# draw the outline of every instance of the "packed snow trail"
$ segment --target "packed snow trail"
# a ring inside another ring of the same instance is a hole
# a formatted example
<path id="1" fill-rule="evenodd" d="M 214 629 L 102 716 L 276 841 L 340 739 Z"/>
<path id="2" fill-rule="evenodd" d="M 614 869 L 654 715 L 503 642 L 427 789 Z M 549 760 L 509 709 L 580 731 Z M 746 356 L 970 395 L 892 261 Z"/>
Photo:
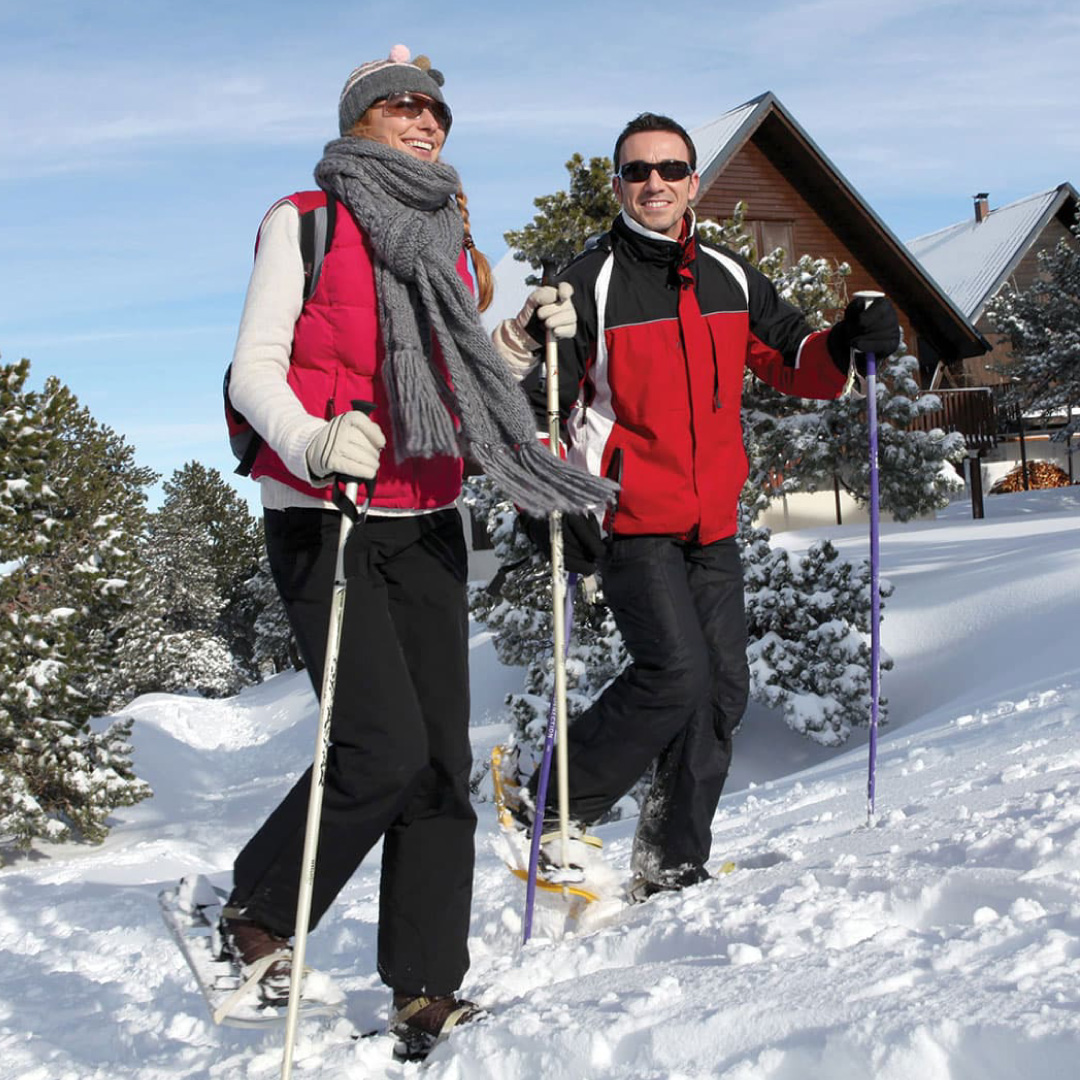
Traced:
<path id="1" fill-rule="evenodd" d="M 520 947 L 523 891 L 490 847 L 497 828 L 490 803 L 481 803 L 470 975 L 463 991 L 496 1011 L 484 1024 L 463 1028 L 433 1054 L 423 1075 L 434 1080 L 678 1080 L 701 1077 L 747 1080 L 1060 1080 L 1074 1077 L 1080 1054 L 1080 651 L 1074 626 L 1080 583 L 1080 499 L 1069 492 L 989 499 L 990 513 L 1012 506 L 1042 511 L 969 523 L 961 517 L 882 530 L 882 570 L 897 588 L 886 609 L 883 642 L 898 664 L 882 681 L 891 711 L 878 751 L 878 820 L 867 829 L 864 731 L 840 754 L 809 746 L 762 711 L 752 709 L 736 746 L 736 774 L 714 822 L 714 863 L 734 858 L 739 869 L 702 886 L 628 909 L 611 910 L 572 936 L 558 936 L 557 908 L 539 908 L 532 943 Z M 287 675 L 225 701 L 156 694 L 133 702 L 137 771 L 155 786 L 154 800 L 117 812 L 112 836 L 100 847 L 44 847 L 0 872 L 0 1080 L 270 1080 L 281 1068 L 280 1034 L 216 1028 L 158 917 L 156 892 L 193 869 L 227 884 L 233 854 L 306 763 L 316 710 L 303 676 Z M 383 1023 L 389 995 L 374 974 L 379 860 L 372 856 L 310 939 L 309 959 L 348 993 L 347 1022 L 305 1021 L 297 1044 L 296 1074 L 335 1080 L 419 1077 L 418 1067 L 393 1062 L 390 1040 L 349 1038 Z M 473 640 L 474 744 L 478 760 L 507 735 L 500 702 L 521 674 L 500 669 L 480 631 Z M 634 821 L 600 829 L 612 864 L 627 869 Z M 866 539 L 855 531 L 832 531 L 846 555 L 862 556 Z"/>

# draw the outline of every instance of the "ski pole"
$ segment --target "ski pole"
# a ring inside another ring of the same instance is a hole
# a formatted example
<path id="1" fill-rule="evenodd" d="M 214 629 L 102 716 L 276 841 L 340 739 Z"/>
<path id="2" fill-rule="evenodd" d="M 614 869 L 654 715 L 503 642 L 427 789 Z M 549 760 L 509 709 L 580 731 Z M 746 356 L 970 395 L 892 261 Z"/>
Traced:
<path id="1" fill-rule="evenodd" d="M 527 880 L 526 904 L 523 922 L 523 943 L 527 943 L 531 937 L 541 839 L 553 750 L 556 738 L 557 714 L 557 696 L 553 687 L 550 703 L 547 727 L 538 783 Z M 577 581 L 577 574 L 568 574 L 568 584 L 565 602 L 565 635 L 564 646 L 568 648 L 573 618 L 573 596 Z M 553 645 L 558 651 L 558 640 L 553 634 Z"/>
<path id="2" fill-rule="evenodd" d="M 880 677 L 880 627 L 879 552 L 879 505 L 878 430 L 876 382 L 876 357 L 874 353 L 866 353 L 867 408 L 869 444 L 871 607 L 871 705 L 867 797 L 868 825 L 872 825 L 875 812 L 875 789 Z M 861 291 L 854 294 L 856 299 L 864 299 L 867 307 L 885 294 L 875 291 Z"/>
<path id="3" fill-rule="evenodd" d="M 879 505 L 878 438 L 876 393 L 876 354 L 867 353 L 868 418 L 870 466 L 870 537 L 871 571 L 871 710 L 869 746 L 868 781 L 868 824 L 872 824 L 875 812 L 875 785 L 880 683 L 880 609 L 879 574 Z"/>
<path id="4" fill-rule="evenodd" d="M 341 517 L 330 609 L 325 662 L 319 704 L 319 714 L 311 779 L 296 918 L 281 1080 L 290 1080 L 291 1075 L 314 883 L 333 705 L 341 643 L 346 594 L 345 549 L 354 527 L 364 522 L 375 488 L 374 477 L 363 480 L 367 494 L 362 504 L 357 505 L 359 482 L 352 480 L 346 482 L 344 497 L 334 483 L 334 501 L 341 511 Z M 353 408 L 369 414 L 376 408 L 372 402 L 352 401 Z"/>
<path id="5" fill-rule="evenodd" d="M 550 516 L 554 661 L 554 688 L 556 723 L 556 751 L 561 863 L 565 868 L 569 861 L 569 809 L 567 741 L 565 648 L 564 643 L 566 634 L 564 612 L 566 586 L 564 570 L 562 522 L 562 513 L 555 509 Z M 549 443 L 550 450 L 556 457 L 560 456 L 560 428 L 558 348 L 554 333 L 549 329 L 545 336 L 545 369 Z M 554 268 L 550 261 L 545 261 L 543 276 L 544 283 L 554 285 Z"/>

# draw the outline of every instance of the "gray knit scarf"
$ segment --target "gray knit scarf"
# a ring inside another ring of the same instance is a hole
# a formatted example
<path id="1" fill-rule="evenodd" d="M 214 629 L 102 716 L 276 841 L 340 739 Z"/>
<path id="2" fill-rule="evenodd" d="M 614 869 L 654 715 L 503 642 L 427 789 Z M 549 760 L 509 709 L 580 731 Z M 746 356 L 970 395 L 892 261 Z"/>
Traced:
<path id="1" fill-rule="evenodd" d="M 508 497 L 524 510 L 538 515 L 553 510 L 576 511 L 600 508 L 614 497 L 617 485 L 560 462 L 537 440 L 533 411 L 481 324 L 476 302 L 455 268 L 463 243 L 463 222 L 454 202 L 460 178 L 447 164 L 425 162 L 381 143 L 359 137 L 345 137 L 329 142 L 315 171 L 316 183 L 347 207 L 373 247 L 379 321 L 385 349 L 382 376 L 389 403 L 394 445 L 398 459 L 461 453 L 454 418 L 458 420 L 471 457 Z M 434 361 L 433 337 L 442 351 L 451 386 Z"/>

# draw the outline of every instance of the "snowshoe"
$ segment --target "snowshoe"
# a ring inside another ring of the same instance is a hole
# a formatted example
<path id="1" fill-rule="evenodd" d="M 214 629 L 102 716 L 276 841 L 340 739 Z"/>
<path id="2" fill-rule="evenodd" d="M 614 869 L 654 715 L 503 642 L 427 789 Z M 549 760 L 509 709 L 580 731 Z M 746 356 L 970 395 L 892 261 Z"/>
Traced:
<path id="1" fill-rule="evenodd" d="M 704 867 L 688 864 L 687 866 L 657 871 L 653 877 L 647 877 L 640 874 L 636 875 L 627 887 L 626 894 L 631 903 L 643 903 L 657 894 L 677 892 L 694 885 L 711 880 L 712 876 Z M 717 874 L 726 874 L 735 870 L 735 862 L 727 861 L 720 868 Z"/>
<path id="2" fill-rule="evenodd" d="M 164 922 L 188 964 L 205 999 L 214 1022 L 228 1026 L 255 1027 L 283 1023 L 287 1014 L 287 979 L 284 996 L 268 1001 L 259 981 L 273 965 L 285 959 L 280 952 L 270 954 L 271 959 L 262 970 L 248 973 L 234 959 L 221 928 L 227 894 L 201 874 L 181 879 L 177 887 L 164 890 L 158 896 Z M 300 1016 L 340 1016 L 344 1010 L 345 996 L 329 977 L 317 972 L 305 970 L 300 1009 Z"/>
<path id="3" fill-rule="evenodd" d="M 538 890 L 577 898 L 590 904 L 604 897 L 618 896 L 622 891 L 614 872 L 601 857 L 602 841 L 577 823 L 571 823 L 565 866 L 563 861 L 561 836 L 556 824 L 545 821 L 546 831 L 541 834 L 536 885 Z M 517 769 L 517 750 L 497 746 L 492 749 L 492 775 L 497 815 L 501 830 L 497 845 L 500 855 L 512 873 L 521 880 L 528 881 L 534 807 L 528 790 Z"/>

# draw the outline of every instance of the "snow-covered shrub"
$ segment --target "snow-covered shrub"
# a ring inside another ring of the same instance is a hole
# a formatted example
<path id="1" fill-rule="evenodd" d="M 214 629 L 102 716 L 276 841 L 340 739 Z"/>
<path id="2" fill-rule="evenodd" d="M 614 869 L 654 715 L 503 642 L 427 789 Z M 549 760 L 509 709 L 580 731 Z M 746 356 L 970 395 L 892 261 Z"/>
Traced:
<path id="1" fill-rule="evenodd" d="M 785 549 L 771 547 L 769 529 L 748 527 L 739 536 L 744 566 L 752 699 L 781 710 L 789 727 L 825 745 L 841 745 L 848 737 L 853 724 L 867 723 L 870 717 L 870 567 L 866 561 L 855 565 L 841 558 L 828 540 L 815 542 L 804 556 L 795 558 Z M 889 582 L 879 582 L 881 598 L 892 595 Z M 891 658 L 881 655 L 881 670 L 892 668 Z M 879 717 L 884 722 L 887 702 L 880 700 Z"/>

